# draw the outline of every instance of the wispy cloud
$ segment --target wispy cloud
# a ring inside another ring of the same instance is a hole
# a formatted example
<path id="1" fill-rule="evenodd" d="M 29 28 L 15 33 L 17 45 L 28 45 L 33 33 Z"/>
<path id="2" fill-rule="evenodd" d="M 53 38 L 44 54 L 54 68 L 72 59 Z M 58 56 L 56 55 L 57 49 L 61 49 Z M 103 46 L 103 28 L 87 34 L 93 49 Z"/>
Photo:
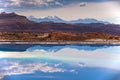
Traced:
<path id="1" fill-rule="evenodd" d="M 14 59 L 19 58 L 19 60 L 10 61 L 6 60 L 5 61 L 1 60 L 0 61 L 1 66 L 0 67 L 0 78 L 2 78 L 7 75 L 15 75 L 28 74 L 35 73 L 35 71 L 38 71 L 46 73 L 64 72 L 77 72 L 76 68 L 75 70 L 71 68 L 72 69 L 67 69 L 63 67 L 62 66 L 61 62 L 64 62 L 71 65 L 71 64 L 78 67 L 89 67 L 106 68 L 116 70 L 120 70 L 120 51 L 120 46 L 114 46 L 103 48 L 96 49 L 91 51 L 87 50 L 79 50 L 79 47 L 71 47 L 67 46 L 69 47 L 61 48 L 61 49 L 54 52 L 54 51 L 45 50 L 41 49 L 37 49 L 36 51 L 35 47 L 31 53 L 31 51 L 19 52 L 0 52 L 0 58 L 10 58 Z M 23 63 L 22 61 L 19 61 L 23 59 L 23 58 L 27 58 L 31 60 L 31 58 L 41 59 L 45 59 L 45 61 L 50 61 L 52 58 L 52 60 L 61 61 L 53 64 L 51 64 L 47 62 L 38 62 L 40 61 L 33 62 L 35 61 L 31 62 Z"/>
<path id="2" fill-rule="evenodd" d="M 0 7 L 0 12 L 3 12 L 5 10 L 1 8 Z"/>
<path id="3" fill-rule="evenodd" d="M 83 2 L 87 3 L 86 2 L 90 3 L 88 2 L 102 2 L 113 1 L 115 0 L 1 0 L 0 2 L 0 6 L 1 8 L 18 9 L 16 8 L 21 9 L 19 8 L 26 9 L 34 9 L 32 8 L 36 9 L 40 9 L 53 8 L 62 7 L 68 5 L 78 3 L 82 3 L 80 5 L 81 7 L 86 5 L 87 4 L 82 4 Z"/>
<path id="4" fill-rule="evenodd" d="M 56 7 L 62 6 L 62 3 L 58 2 L 60 1 L 52 0 L 3 0 L 5 1 L 2 0 L 0 4 L 0 7 L 5 8 L 14 8 L 12 9 L 17 8 L 22 8 L 31 9 L 32 6 L 34 9 L 42 8 L 40 9 L 44 8 L 43 9 L 45 8 Z"/>
<path id="5" fill-rule="evenodd" d="M 53 67 L 55 66 L 50 66 L 46 63 L 40 63 L 38 62 L 34 63 L 36 62 L 32 63 L 32 62 L 27 63 L 23 63 L 15 61 L 4 61 L 1 63 L 5 66 L 2 66 L 0 66 L 1 67 L 0 72 L 1 75 L 0 76 L 1 80 L 4 76 L 9 75 L 18 75 L 27 74 L 36 73 L 34 72 L 38 71 L 46 73 L 50 73 L 61 72 L 65 72 L 66 70 L 61 68 Z M 8 65 L 10 66 L 6 66 L 4 65 Z M 53 78 L 52 76 L 51 78 Z"/>
<path id="6" fill-rule="evenodd" d="M 79 48 L 76 48 L 72 47 L 74 48 L 67 47 L 59 50 L 55 52 L 54 51 L 40 50 L 42 49 L 38 50 L 37 48 L 37 51 L 35 50 L 28 52 L 30 51 L 22 52 L 0 52 L 0 57 L 3 58 L 38 58 L 53 59 L 62 61 L 66 62 L 64 61 L 70 61 L 70 63 L 78 63 L 76 64 L 80 67 L 100 67 L 113 69 L 118 70 L 120 70 L 120 53 L 119 55 L 120 51 L 120 46 L 116 46 L 112 47 L 105 48 L 99 49 L 97 49 L 93 51 L 79 50 Z M 54 66 L 55 68 L 61 65 L 62 64 L 55 64 Z M 43 67 L 43 72 L 50 72 L 49 69 L 46 71 Z M 9 69 L 10 69 L 14 67 L 13 65 L 12 67 L 6 68 Z M 58 69 L 54 69 L 55 71 L 52 72 L 55 72 Z M 19 63 L 15 64 L 18 65 L 18 64 Z"/>
<path id="7" fill-rule="evenodd" d="M 80 2 L 80 7 L 83 7 L 87 5 L 87 3 L 83 2 L 81 4 Z"/>

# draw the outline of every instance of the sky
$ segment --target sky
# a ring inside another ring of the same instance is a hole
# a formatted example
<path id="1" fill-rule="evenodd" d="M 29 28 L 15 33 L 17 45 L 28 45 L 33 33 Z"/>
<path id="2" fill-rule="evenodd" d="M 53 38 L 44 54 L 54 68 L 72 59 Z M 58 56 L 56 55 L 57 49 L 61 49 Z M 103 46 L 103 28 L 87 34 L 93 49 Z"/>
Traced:
<path id="1" fill-rule="evenodd" d="M 2 11 L 9 12 L 16 12 L 18 14 L 28 16 L 26 17 L 33 16 L 39 18 L 49 16 L 57 16 L 65 20 L 70 20 L 81 19 L 90 18 L 94 18 L 99 20 L 108 21 L 112 23 L 115 23 L 120 24 L 120 0 L 0 0 L 0 12 L 4 12 Z"/>
<path id="2" fill-rule="evenodd" d="M 12 52 L 0 51 L 0 59 L 10 58 L 11 59 L 21 59 L 26 58 L 30 59 L 30 58 L 34 59 L 36 58 L 40 59 L 44 59 L 49 61 L 51 59 L 55 61 L 61 61 L 67 63 L 71 63 L 72 65 L 76 63 L 78 64 L 80 62 L 85 64 L 79 64 L 80 66 L 91 67 L 107 68 L 110 69 L 119 70 L 120 72 L 120 46 L 112 46 L 108 47 L 102 46 L 98 48 L 89 46 L 82 46 L 83 47 L 89 50 L 85 50 L 81 48 L 81 46 L 74 46 L 70 45 L 72 46 L 59 46 L 57 47 L 58 46 L 48 47 L 50 48 L 46 47 L 47 48 L 49 49 L 47 50 L 43 49 L 43 47 L 41 46 L 36 46 L 38 47 L 33 46 L 33 47 L 27 49 L 26 51 L 22 52 Z M 56 52 L 55 50 L 57 48 L 55 47 L 59 48 Z M 92 49 L 94 48 L 95 50 Z M 30 70 L 32 70 L 31 68 Z M 82 49 L 79 49 L 80 48 Z M 56 73 L 56 70 L 55 71 Z"/>

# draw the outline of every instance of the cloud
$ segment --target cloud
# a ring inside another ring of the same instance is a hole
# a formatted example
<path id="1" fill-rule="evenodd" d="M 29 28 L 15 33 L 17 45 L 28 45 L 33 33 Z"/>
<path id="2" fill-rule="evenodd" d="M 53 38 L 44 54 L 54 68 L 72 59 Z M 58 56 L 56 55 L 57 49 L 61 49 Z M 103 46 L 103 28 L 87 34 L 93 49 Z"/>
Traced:
<path id="1" fill-rule="evenodd" d="M 0 12 L 3 12 L 5 10 L 1 8 L 0 7 Z"/>
<path id="2" fill-rule="evenodd" d="M 1 73 L 0 76 L 0 80 L 5 76 Z"/>
<path id="3" fill-rule="evenodd" d="M 63 6 L 60 8 L 48 9 L 40 10 L 40 8 L 37 9 L 39 10 L 34 9 L 30 10 L 30 8 L 24 11 L 21 11 L 18 9 L 16 9 L 20 11 L 17 11 L 15 12 L 21 15 L 28 16 L 26 17 L 33 16 L 38 18 L 42 17 L 51 16 L 56 16 L 60 17 L 65 20 L 69 20 L 67 21 L 72 20 L 80 19 L 89 18 L 93 18 L 99 20 L 111 22 L 113 21 L 113 23 L 119 23 L 120 25 L 120 23 L 117 19 L 117 21 L 115 20 L 117 15 L 118 18 L 119 16 L 120 18 L 120 9 L 117 7 L 120 7 L 120 3 L 116 2 L 118 1 L 101 2 L 88 2 L 82 1 L 84 2 L 78 2 L 74 3 L 77 0 L 73 0 L 75 1 L 72 3 L 72 2 L 67 4 L 67 2 L 66 2 L 67 0 L 65 2 L 60 2 L 60 0 L 58 1 L 61 3 L 62 3 Z M 80 3 L 86 3 L 86 6 L 82 7 L 80 7 Z M 69 13 L 73 13 L 74 14 L 69 14 Z M 112 20 L 113 18 L 114 20 L 114 21 Z M 68 0 L 70 1 L 72 0 Z M 99 1 L 101 0 L 97 0 Z"/>
<path id="4" fill-rule="evenodd" d="M 83 7 L 87 5 L 87 3 L 82 2 L 81 4 L 80 2 L 80 7 Z"/>
<path id="5" fill-rule="evenodd" d="M 120 16 L 116 17 L 108 18 L 107 21 L 109 20 L 109 22 L 117 24 L 120 24 Z"/>
<path id="6" fill-rule="evenodd" d="M 41 8 L 54 7 L 58 6 L 62 6 L 62 3 L 58 2 L 60 1 L 52 0 L 4 0 L 6 1 L 1 1 L 0 6 L 0 7 L 9 8 L 26 8 L 26 9 L 30 8 L 31 9 L 30 7 Z"/>
<path id="7" fill-rule="evenodd" d="M 36 73 L 34 72 L 38 71 L 46 73 L 51 73 L 60 72 L 64 72 L 67 70 L 64 69 L 50 66 L 49 67 L 47 63 L 38 63 L 40 62 L 36 63 L 38 62 L 34 63 L 36 62 L 32 63 L 31 62 L 27 63 L 23 63 L 15 61 L 10 61 L 6 62 L 8 61 L 4 61 L 1 63 L 5 66 L 2 66 L 0 66 L 1 67 L 0 72 L 1 75 L 0 76 L 1 80 L 4 76 L 9 75 L 18 75 L 27 74 Z M 6 66 L 4 65 L 8 65 L 10 66 Z"/>
<path id="8" fill-rule="evenodd" d="M 85 6 L 87 4 L 82 4 L 82 2 L 86 2 L 84 3 L 89 2 L 87 3 L 92 2 L 102 2 L 113 1 L 115 0 L 1 0 L 0 3 L 0 8 L 4 8 L 10 10 L 11 8 L 14 12 L 15 11 L 18 9 L 21 10 L 19 9 L 23 10 L 28 9 L 26 10 L 30 9 L 28 10 L 35 9 L 40 9 L 40 10 L 53 8 L 57 8 L 66 6 L 72 4 L 81 3 L 80 6 L 81 7 Z"/>
<path id="9" fill-rule="evenodd" d="M 49 63 L 45 62 L 46 63 L 36 62 L 30 62 L 24 63 L 15 61 L 5 61 L 1 60 L 0 63 L 2 65 L 0 71 L 1 72 L 0 74 L 4 74 L 5 75 L 0 75 L 0 79 L 1 78 L 6 75 L 16 75 L 27 74 L 34 73 L 36 71 L 40 71 L 46 73 L 63 72 L 75 72 L 78 70 L 70 69 L 70 70 L 62 68 L 63 64 L 60 63 L 63 62 L 71 65 L 76 66 L 81 68 L 82 67 L 89 67 L 106 68 L 116 70 L 120 70 L 120 51 L 120 46 L 113 46 L 105 48 L 101 48 L 90 51 L 88 50 L 79 50 L 79 47 L 71 47 L 67 46 L 67 47 L 61 49 L 55 52 L 47 50 L 39 49 L 38 48 L 36 52 L 35 48 L 32 52 L 27 51 L 23 52 L 0 52 L 0 58 L 10 58 L 14 59 L 19 58 L 21 59 L 26 58 L 30 58 L 30 60 L 34 58 L 37 59 L 37 58 L 41 59 L 45 59 L 45 61 L 50 61 L 52 59 L 57 60 L 62 62 L 55 64 L 57 63 L 55 63 L 50 65 Z"/>
<path id="10" fill-rule="evenodd" d="M 83 7 L 87 5 L 87 3 L 82 2 L 81 4 L 80 2 L 80 7 Z"/>
<path id="11" fill-rule="evenodd" d="M 120 53 L 119 55 L 120 51 L 120 46 L 113 46 L 106 48 L 101 48 L 94 50 L 91 51 L 87 50 L 79 50 L 79 47 L 71 47 L 67 46 L 67 47 L 64 48 L 64 47 L 59 50 L 55 51 L 55 53 L 52 49 L 52 51 L 41 49 L 42 48 L 35 50 L 35 48 L 32 52 L 27 51 L 23 52 L 2 52 L 1 50 L 0 54 L 0 58 L 37 58 L 41 59 L 42 58 L 49 59 L 53 59 L 63 61 L 63 62 L 68 61 L 73 64 L 74 63 L 78 65 L 80 67 L 100 67 L 113 69 L 118 70 L 120 70 L 119 65 L 120 67 Z M 56 67 L 54 68 L 61 66 L 61 64 L 56 64 L 52 66 Z M 45 70 L 43 67 L 43 72 L 50 72 L 49 69 L 51 68 L 48 68 L 48 70 Z M 14 67 L 16 66 L 12 66 L 8 68 L 7 69 L 15 68 Z M 14 65 L 19 66 L 19 64 L 18 63 L 14 63 Z M 41 65 L 39 64 L 33 64 L 36 65 Z M 54 73 L 56 71 L 55 69 Z"/>
<path id="12" fill-rule="evenodd" d="M 50 78 L 48 79 L 52 78 L 52 79 L 57 77 L 53 76 L 37 76 L 33 75 L 35 76 L 29 76 L 29 78 Z M 28 77 L 27 75 L 26 77 Z"/>

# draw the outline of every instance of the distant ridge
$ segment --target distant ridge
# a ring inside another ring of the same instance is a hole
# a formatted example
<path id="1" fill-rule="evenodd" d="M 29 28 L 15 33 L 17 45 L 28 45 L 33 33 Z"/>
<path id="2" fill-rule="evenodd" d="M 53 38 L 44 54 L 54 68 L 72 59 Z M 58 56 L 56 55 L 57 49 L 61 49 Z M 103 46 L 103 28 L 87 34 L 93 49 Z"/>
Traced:
<path id="1" fill-rule="evenodd" d="M 65 23 L 75 24 L 78 23 L 83 23 L 87 24 L 94 23 L 99 23 L 110 24 L 110 23 L 106 21 L 102 21 L 91 18 L 81 19 L 74 20 L 68 21 L 66 21 L 56 16 L 49 16 L 42 18 L 36 18 L 33 16 L 28 17 L 29 20 L 37 22 L 52 22 Z"/>
<path id="2" fill-rule="evenodd" d="M 65 21 L 60 18 L 56 16 L 50 16 L 42 18 L 36 18 L 33 16 L 31 16 L 27 18 L 29 19 L 29 20 L 37 22 L 55 22 L 64 23 Z"/>
<path id="3" fill-rule="evenodd" d="M 98 32 L 110 34 L 120 35 L 120 25 L 112 24 L 96 23 L 88 23 L 90 24 L 82 23 L 72 24 L 68 23 L 54 22 L 43 22 L 39 23 L 32 21 L 28 20 L 27 17 L 20 15 L 19 15 L 15 13 L 8 13 L 2 12 L 4 13 L 0 13 L 0 32 L 50 32 L 48 33 L 53 32 L 59 31 L 66 32 L 81 33 L 96 32 Z M 55 19 L 59 19 L 60 21 L 62 20 L 57 17 L 54 17 Z M 53 19 L 53 17 L 49 17 L 51 19 Z"/>

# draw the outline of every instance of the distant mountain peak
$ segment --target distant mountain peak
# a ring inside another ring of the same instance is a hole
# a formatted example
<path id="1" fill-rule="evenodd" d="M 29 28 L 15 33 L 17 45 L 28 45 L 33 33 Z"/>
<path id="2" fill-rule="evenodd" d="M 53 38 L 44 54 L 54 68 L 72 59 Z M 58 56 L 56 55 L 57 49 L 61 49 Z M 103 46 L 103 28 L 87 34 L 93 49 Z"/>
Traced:
<path id="1" fill-rule="evenodd" d="M 33 21 L 29 21 L 26 17 L 26 16 L 19 15 L 13 12 L 11 13 L 2 12 L 1 14 L 0 12 L 0 16 L 1 24 L 3 24 L 7 23 L 5 24 L 10 23 L 8 24 L 15 23 L 16 25 L 17 22 L 26 23 L 31 22 Z"/>
<path id="2" fill-rule="evenodd" d="M 45 18 L 54 19 L 54 16 L 47 16 L 49 17 L 45 17 Z"/>
<path id="3" fill-rule="evenodd" d="M 18 15 L 16 13 L 12 12 L 13 13 L 1 12 L 0 15 L 3 15 L 1 16 L 6 15 Z"/>
<path id="4" fill-rule="evenodd" d="M 48 16 L 43 18 L 47 18 L 53 20 L 63 20 L 57 16 Z"/>
<path id="5" fill-rule="evenodd" d="M 101 21 L 96 19 L 90 18 L 80 19 L 68 21 L 62 19 L 57 16 L 49 16 L 42 18 L 36 18 L 33 16 L 31 16 L 27 18 L 29 19 L 29 20 L 37 22 L 52 22 L 65 23 L 74 24 L 78 23 L 76 24 L 81 23 L 87 24 L 94 23 L 100 23 L 109 24 L 109 22 L 105 21 Z"/>
<path id="6" fill-rule="evenodd" d="M 105 21 L 98 20 L 93 18 L 84 18 L 86 19 L 82 19 L 72 20 L 68 22 L 71 23 L 82 23 L 87 24 L 94 23 L 98 23 L 111 24 L 109 22 Z"/>
<path id="7" fill-rule="evenodd" d="M 27 18 L 24 16 L 22 16 L 15 13 L 14 12 L 10 13 L 3 12 L 1 13 L 0 14 L 0 18 L 3 19 L 14 18 L 18 17 L 17 18 L 21 17 L 19 18 Z"/>
<path id="8" fill-rule="evenodd" d="M 6 15 L 8 13 L 5 12 L 1 12 L 0 14 L 4 15 L 5 14 Z"/>
<path id="9" fill-rule="evenodd" d="M 56 16 L 49 16 L 42 18 L 36 18 L 33 16 L 28 17 L 29 20 L 37 22 L 62 22 L 64 21 L 60 18 Z"/>
<path id="10" fill-rule="evenodd" d="M 95 23 L 91 23 L 92 20 L 95 21 L 92 19 L 80 19 L 75 21 L 74 19 L 73 23 L 69 21 L 65 21 L 58 18 L 59 17 L 53 17 L 56 19 L 51 18 L 53 19 L 45 18 L 40 18 L 36 19 L 38 20 L 42 23 L 37 23 L 29 20 L 24 16 L 13 13 L 1 13 L 0 16 L 0 31 L 9 32 L 20 31 L 21 32 L 53 32 L 57 31 L 70 32 L 79 33 L 94 32 L 100 32 L 112 34 L 119 34 L 120 36 L 120 28 L 119 30 L 120 25 L 110 24 L 106 25 L 102 23 L 99 22 L 102 22 L 98 20 L 94 20 L 96 21 Z M 34 18 L 32 15 L 31 18 Z M 86 22 L 87 21 L 89 22 Z M 87 23 L 89 24 L 86 24 Z"/>

